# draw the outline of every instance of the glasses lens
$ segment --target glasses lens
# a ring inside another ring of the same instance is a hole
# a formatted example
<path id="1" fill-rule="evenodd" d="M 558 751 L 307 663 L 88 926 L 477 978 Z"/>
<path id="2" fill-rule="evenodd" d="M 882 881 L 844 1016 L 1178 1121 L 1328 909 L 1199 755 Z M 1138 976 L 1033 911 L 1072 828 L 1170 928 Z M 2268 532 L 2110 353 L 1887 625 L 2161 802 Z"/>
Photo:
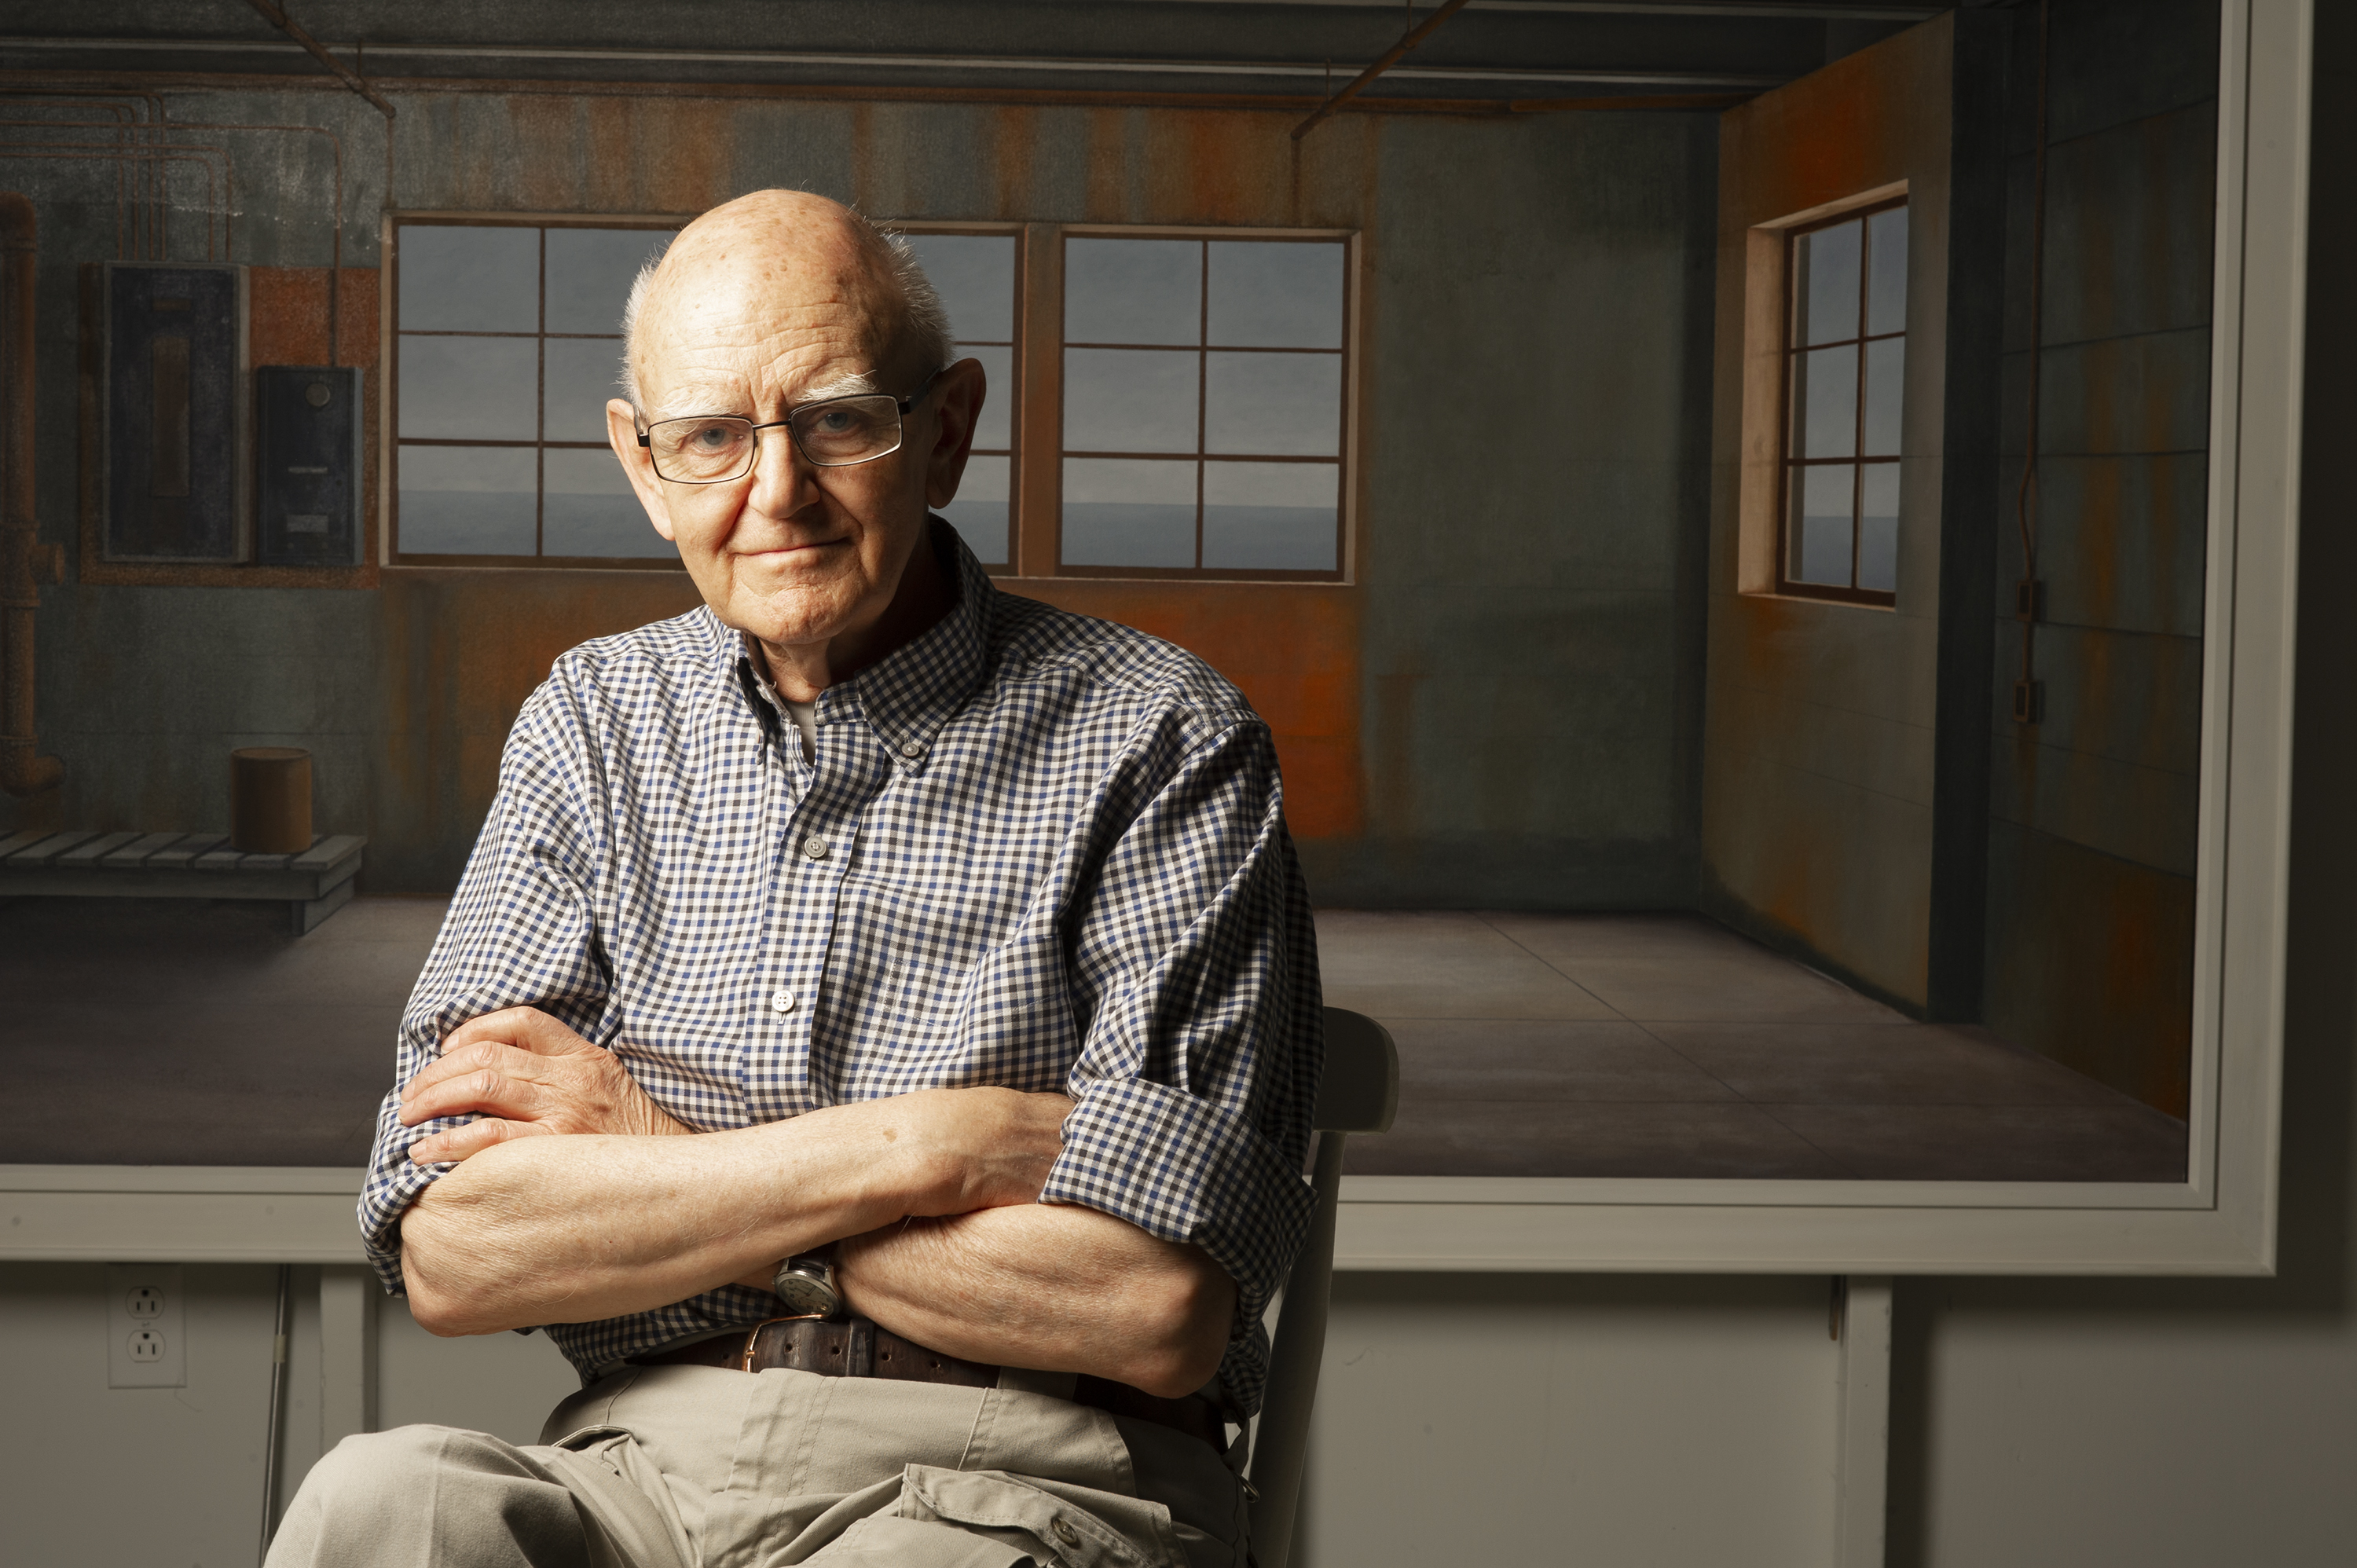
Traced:
<path id="1" fill-rule="evenodd" d="M 649 443 L 657 473 L 664 478 L 683 482 L 715 482 L 737 477 L 748 469 L 756 440 L 750 421 L 725 416 L 665 421 L 650 427 Z"/>
<path id="2" fill-rule="evenodd" d="M 811 462 L 822 466 L 851 464 L 881 456 L 896 449 L 901 439 L 897 401 L 887 394 L 834 399 L 799 409 L 791 416 L 791 425 L 798 445 Z"/>

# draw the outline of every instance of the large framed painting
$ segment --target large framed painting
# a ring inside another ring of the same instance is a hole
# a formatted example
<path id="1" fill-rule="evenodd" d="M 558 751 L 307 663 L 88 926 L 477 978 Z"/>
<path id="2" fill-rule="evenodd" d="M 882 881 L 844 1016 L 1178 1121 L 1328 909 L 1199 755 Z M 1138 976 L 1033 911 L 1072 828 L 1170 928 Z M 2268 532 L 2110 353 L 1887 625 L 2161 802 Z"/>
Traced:
<path id="1" fill-rule="evenodd" d="M 1537 258 L 1485 273 L 1460 255 L 1491 241 L 1380 190 L 1374 136 L 1294 145 L 1278 115 L 1229 116 L 1216 136 L 1096 146 L 1202 176 L 1137 183 L 1129 207 L 999 190 L 891 191 L 963 343 L 998 391 L 949 521 L 1006 588 L 1141 626 L 1205 654 L 1269 717 L 1318 912 L 1327 1000 L 1383 1021 L 1405 1063 L 1398 1124 L 1350 1145 L 1336 1263 L 1352 1270 L 2259 1273 L 2273 1268 L 2285 955 L 2312 0 L 2168 0 L 2119 50 L 2076 33 L 2097 6 L 1948 10 L 1721 113 L 1399 117 L 1397 135 L 1495 155 L 1410 166 L 1427 208 L 1485 181 L 1589 180 L 1555 206 L 1634 213 L 1684 249 L 1587 283 L 1587 231 L 1534 199 L 1496 202 Z M 375 386 L 371 565 L 408 608 L 380 618 L 403 775 L 322 738 L 323 777 L 417 802 L 445 837 L 369 863 L 445 893 L 488 798 L 505 715 L 563 646 L 685 609 L 694 591 L 634 512 L 601 444 L 620 305 L 638 266 L 715 191 L 683 189 L 601 210 L 591 187 L 485 194 L 421 159 L 385 217 Z M 396 1011 L 439 906 L 349 910 L 239 972 L 253 998 L 350 1026 L 350 1058 L 286 1051 L 334 1113 L 258 1159 L 204 1099 L 244 1021 L 154 1007 L 131 993 L 170 965 L 196 995 L 217 933 L 189 929 L 131 959 L 25 897 L 3 904 L 24 1096 L 0 1117 L 0 1258 L 354 1262 L 353 1204 Z M 1462 695 L 1413 746 L 1384 747 L 1382 725 L 1434 696 L 1372 652 L 1383 620 L 1447 592 L 1519 628 L 1483 655 L 1563 689 L 1554 714 Z M 1481 848 L 1461 822 L 1582 790 L 1636 839 L 1684 837 L 1684 884 L 1598 857 L 1577 878 Z M 67 1136 L 43 1087 L 116 1072 L 103 1042 L 130 1030 L 184 1045 L 97 1089 L 134 1110 Z M 1693 613 L 1659 659 L 1604 628 L 1605 566 Z M 1409 869 L 1438 894 L 1405 906 L 1369 824 L 1423 789 L 1432 832 Z M 1591 530 L 1587 576 L 1511 554 L 1531 516 Z M 255 332 L 290 332 L 293 269 L 256 269 Z M 1642 144 L 1685 160 L 1683 193 L 1592 152 Z M 780 101 L 746 120 L 784 138 L 838 111 Z M 450 732 L 447 756 L 405 729 L 412 701 Z M 1607 446 L 1636 427 L 1685 467 Z M 395 644 L 438 615 L 449 649 Z M 1418 574 L 1486 572 L 1480 596 Z"/>

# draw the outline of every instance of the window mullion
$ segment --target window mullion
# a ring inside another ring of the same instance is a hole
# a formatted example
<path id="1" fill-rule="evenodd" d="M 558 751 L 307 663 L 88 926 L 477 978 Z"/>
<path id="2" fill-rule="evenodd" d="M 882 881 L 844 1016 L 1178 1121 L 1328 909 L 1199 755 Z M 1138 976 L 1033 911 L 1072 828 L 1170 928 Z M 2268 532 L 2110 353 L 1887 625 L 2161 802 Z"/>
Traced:
<path id="1" fill-rule="evenodd" d="M 1795 519 L 1792 516 L 1796 473 L 1793 422 L 1797 415 L 1793 397 L 1800 349 L 1796 327 L 1795 262 L 1801 242 L 1795 233 L 1784 237 L 1783 294 L 1781 318 L 1784 349 L 1778 397 L 1777 442 L 1781 459 L 1778 473 L 1775 584 L 1780 591 L 1788 591 L 1792 585 L 1792 560 Z"/>
<path id="2" fill-rule="evenodd" d="M 1856 364 L 1855 378 L 1852 496 L 1848 587 L 1858 590 L 1863 524 L 1863 478 L 1867 457 L 1865 424 L 1867 366 L 1865 339 L 1872 266 L 1870 226 L 1862 216 L 1858 220 L 1858 284 L 1856 341 L 1852 349 Z"/>
<path id="3" fill-rule="evenodd" d="M 536 385 L 534 468 L 535 472 L 534 506 L 534 557 L 544 557 L 545 455 L 543 446 L 546 438 L 545 416 L 546 402 L 547 232 L 544 227 L 538 231 L 539 256 L 535 349 Z"/>
<path id="4" fill-rule="evenodd" d="M 1203 568 L 1203 546 L 1208 365 L 1209 252 L 1207 241 L 1199 247 L 1199 308 L 1197 437 L 1195 472 L 1195 570 Z"/>
<path id="5" fill-rule="evenodd" d="M 1034 222 L 1024 227 L 1018 263 L 1022 282 L 1017 377 L 1019 390 L 1016 510 L 1010 564 L 1017 576 L 1055 575 L 1060 552 L 1060 537 L 1062 373 L 1062 232 L 1060 225 Z"/>

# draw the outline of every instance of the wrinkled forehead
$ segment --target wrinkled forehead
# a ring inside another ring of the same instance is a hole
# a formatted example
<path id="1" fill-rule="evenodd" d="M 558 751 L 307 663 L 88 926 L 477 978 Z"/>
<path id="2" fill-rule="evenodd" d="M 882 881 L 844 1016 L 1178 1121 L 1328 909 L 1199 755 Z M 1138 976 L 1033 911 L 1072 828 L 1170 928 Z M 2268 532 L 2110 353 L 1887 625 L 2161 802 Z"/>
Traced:
<path id="1" fill-rule="evenodd" d="M 858 246 L 836 236 L 793 233 L 766 225 L 748 232 L 741 228 L 706 239 L 684 233 L 660 267 L 641 312 L 634 349 L 640 382 L 652 414 L 703 411 L 712 390 L 730 388 L 762 402 L 790 401 L 847 375 L 875 371 L 891 338 L 890 293 Z M 667 405 L 692 391 L 701 401 L 695 409 L 675 410 Z"/>

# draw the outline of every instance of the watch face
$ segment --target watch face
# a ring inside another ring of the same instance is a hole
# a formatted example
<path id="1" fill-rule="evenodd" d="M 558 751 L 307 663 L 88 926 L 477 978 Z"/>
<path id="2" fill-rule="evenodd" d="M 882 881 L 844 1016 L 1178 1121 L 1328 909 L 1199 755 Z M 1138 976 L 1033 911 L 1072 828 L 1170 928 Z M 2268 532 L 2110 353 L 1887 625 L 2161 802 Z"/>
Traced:
<path id="1" fill-rule="evenodd" d="M 773 1283 L 773 1291 L 779 1295 L 784 1316 L 826 1316 L 835 1312 L 840 1301 L 831 1281 L 831 1271 L 797 1261 L 797 1264 L 780 1270 Z"/>

